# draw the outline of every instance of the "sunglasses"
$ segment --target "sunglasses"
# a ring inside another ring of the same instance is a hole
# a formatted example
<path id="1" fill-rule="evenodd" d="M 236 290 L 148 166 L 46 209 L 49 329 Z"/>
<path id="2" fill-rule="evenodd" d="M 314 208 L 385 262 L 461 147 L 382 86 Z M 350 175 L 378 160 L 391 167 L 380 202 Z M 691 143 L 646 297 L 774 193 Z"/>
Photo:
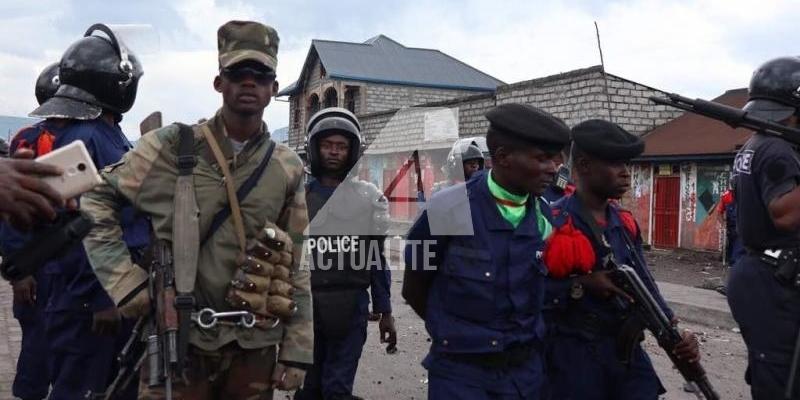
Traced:
<path id="1" fill-rule="evenodd" d="M 265 85 L 269 84 L 274 80 L 276 76 L 274 72 L 261 70 L 249 67 L 239 67 L 235 68 L 224 68 L 220 71 L 228 80 L 234 83 L 240 83 L 251 77 L 258 85 Z"/>

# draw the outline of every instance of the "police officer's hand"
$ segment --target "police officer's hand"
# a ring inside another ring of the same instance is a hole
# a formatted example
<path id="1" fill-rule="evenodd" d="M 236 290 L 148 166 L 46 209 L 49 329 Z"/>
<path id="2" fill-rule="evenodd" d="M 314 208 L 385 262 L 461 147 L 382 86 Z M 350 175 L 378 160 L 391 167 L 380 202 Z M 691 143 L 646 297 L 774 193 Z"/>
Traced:
<path id="1" fill-rule="evenodd" d="M 390 348 L 394 347 L 397 343 L 397 335 L 394 318 L 391 313 L 382 313 L 381 318 L 378 325 L 379 329 L 380 339 L 380 343 L 384 343 L 388 344 Z"/>
<path id="2" fill-rule="evenodd" d="M 302 385 L 304 381 L 306 372 L 304 370 L 294 367 L 288 366 L 280 362 L 277 362 L 271 379 L 272 383 L 272 388 L 285 391 L 289 391 L 299 389 Z"/>
<path id="3" fill-rule="evenodd" d="M 24 149 L 16 152 L 13 159 L 0 159 L 0 214 L 16 228 L 24 230 L 28 229 L 41 219 L 53 220 L 56 216 L 55 206 L 64 206 L 64 201 L 58 193 L 39 178 L 43 176 L 57 176 L 63 173 L 58 167 L 39 163 L 28 159 L 34 156 L 30 150 Z"/>
<path id="4" fill-rule="evenodd" d="M 147 315 L 150 311 L 150 299 L 148 291 L 144 289 L 140 289 L 135 295 L 128 300 L 120 304 L 118 307 L 119 314 L 126 319 L 135 319 L 139 317 Z"/>
<path id="5" fill-rule="evenodd" d="M 688 330 L 683 330 L 681 334 L 682 338 L 681 342 L 674 348 L 673 352 L 679 359 L 689 361 L 687 362 L 694 363 L 700 361 L 701 356 L 699 349 L 699 344 L 695 334 Z"/>
<path id="6" fill-rule="evenodd" d="M 607 299 L 616 294 L 630 302 L 633 302 L 633 298 L 613 283 L 610 275 L 613 271 L 596 271 L 588 274 L 579 276 L 575 278 L 575 282 L 583 286 L 584 290 L 592 295 L 603 299 Z"/>
<path id="7" fill-rule="evenodd" d="M 92 332 L 97 335 L 114 336 L 119 330 L 121 322 L 121 316 L 119 311 L 116 306 L 112 306 L 112 307 L 93 313 Z"/>
<path id="8" fill-rule="evenodd" d="M 36 300 L 36 289 L 37 283 L 33 276 L 29 276 L 12 283 L 13 295 L 13 302 L 17 304 L 33 306 Z"/>

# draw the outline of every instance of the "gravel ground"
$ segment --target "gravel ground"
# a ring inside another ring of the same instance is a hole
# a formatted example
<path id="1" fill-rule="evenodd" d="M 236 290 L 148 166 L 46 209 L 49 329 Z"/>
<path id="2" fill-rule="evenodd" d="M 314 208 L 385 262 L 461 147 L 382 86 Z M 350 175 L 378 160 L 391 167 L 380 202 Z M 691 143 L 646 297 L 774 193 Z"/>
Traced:
<path id="1" fill-rule="evenodd" d="M 411 399 L 427 399 L 427 373 L 420 363 L 426 354 L 429 346 L 429 339 L 423 323 L 403 301 L 399 294 L 402 283 L 401 275 L 395 272 L 393 282 L 392 299 L 398 332 L 398 353 L 387 356 L 383 346 L 378 342 L 377 323 L 369 323 L 369 336 L 366 343 L 355 385 L 355 394 L 370 400 Z M 711 381 L 723 399 L 749 399 L 749 390 L 743 380 L 746 357 L 746 351 L 740 335 L 734 332 L 695 325 L 683 325 L 700 334 L 703 363 Z M 693 400 L 695 396 L 682 390 L 683 384 L 682 379 L 677 371 L 673 370 L 669 360 L 650 337 L 645 345 L 668 392 L 663 398 L 667 400 Z M 276 399 L 291 398 L 282 393 Z"/>
<path id="2" fill-rule="evenodd" d="M 706 287 L 711 282 L 715 281 L 719 282 L 726 273 L 718 253 L 702 252 L 678 249 L 672 250 L 651 249 L 644 252 L 649 267 L 658 281 L 663 281 L 695 287 Z"/>

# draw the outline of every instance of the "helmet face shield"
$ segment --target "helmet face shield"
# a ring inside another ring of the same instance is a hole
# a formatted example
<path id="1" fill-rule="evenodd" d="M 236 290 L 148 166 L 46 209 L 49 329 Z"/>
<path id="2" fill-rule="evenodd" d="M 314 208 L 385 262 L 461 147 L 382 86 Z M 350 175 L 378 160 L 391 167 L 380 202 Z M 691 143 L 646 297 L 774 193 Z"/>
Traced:
<path id="1" fill-rule="evenodd" d="M 95 24 L 88 29 L 84 37 L 74 43 L 66 50 L 59 63 L 59 76 L 60 86 L 53 98 L 34 111 L 29 115 L 46 118 L 50 117 L 86 119 L 95 114 L 96 109 L 107 110 L 120 116 L 131 109 L 135 101 L 139 79 L 144 74 L 137 57 L 118 39 L 110 28 L 102 24 Z M 59 100 L 47 107 L 43 106 L 57 98 L 70 100 Z M 86 110 L 79 111 L 80 106 Z"/>
<path id="2" fill-rule="evenodd" d="M 448 154 L 446 162 L 442 169 L 449 180 L 456 181 L 464 181 L 469 177 L 465 176 L 464 168 L 464 164 L 471 160 L 477 160 L 479 163 L 479 171 L 485 168 L 485 159 L 483 153 L 480 149 L 475 141 L 467 141 L 462 139 L 455 143 Z"/>

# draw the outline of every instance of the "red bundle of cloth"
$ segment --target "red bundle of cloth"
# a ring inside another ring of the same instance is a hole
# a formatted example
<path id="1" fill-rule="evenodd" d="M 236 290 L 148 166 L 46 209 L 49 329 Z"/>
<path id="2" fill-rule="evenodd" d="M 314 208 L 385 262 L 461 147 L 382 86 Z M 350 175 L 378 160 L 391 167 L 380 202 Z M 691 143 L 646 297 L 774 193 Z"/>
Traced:
<path id="1" fill-rule="evenodd" d="M 589 273 L 593 268 L 596 262 L 596 256 L 591 243 L 586 235 L 574 226 L 571 217 L 568 217 L 566 223 L 555 230 L 547 240 L 543 256 L 543 260 L 548 269 L 549 275 L 554 278 L 565 278 L 574 273 L 583 274 Z"/>

